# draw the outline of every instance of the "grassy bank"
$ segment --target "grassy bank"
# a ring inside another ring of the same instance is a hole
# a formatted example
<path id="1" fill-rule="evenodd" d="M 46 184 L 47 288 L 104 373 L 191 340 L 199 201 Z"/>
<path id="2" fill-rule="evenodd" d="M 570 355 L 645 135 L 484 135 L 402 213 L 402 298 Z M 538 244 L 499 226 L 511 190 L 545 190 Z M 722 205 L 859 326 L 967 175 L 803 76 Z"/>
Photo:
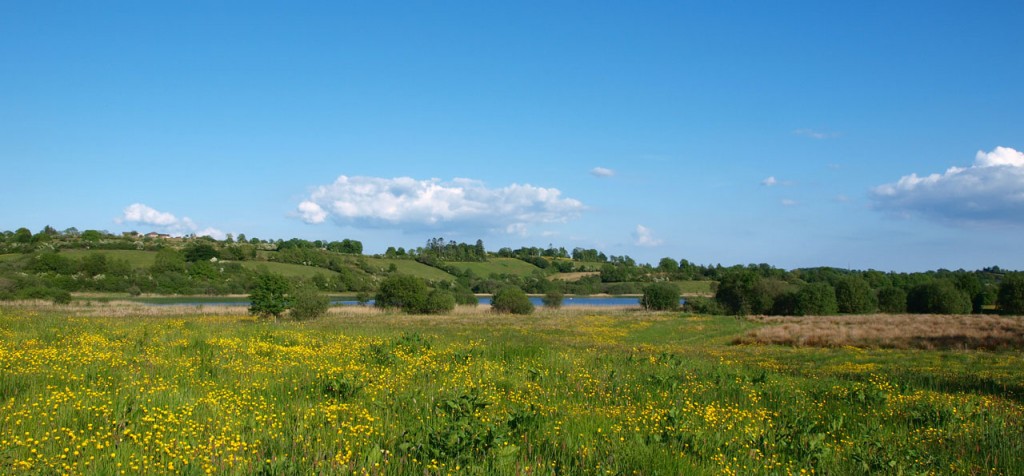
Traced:
<path id="1" fill-rule="evenodd" d="M 257 322 L 243 314 L 158 316 L 77 316 L 44 308 L 0 308 L 0 473 L 335 474 L 790 474 L 806 470 L 829 474 L 1024 473 L 1024 363 L 1020 351 L 937 351 L 732 345 L 734 340 L 763 325 L 743 320 L 620 311 L 544 311 L 528 317 L 495 316 L 466 308 L 447 316 L 408 316 L 365 309 L 334 308 L 329 316 L 313 323 Z"/>

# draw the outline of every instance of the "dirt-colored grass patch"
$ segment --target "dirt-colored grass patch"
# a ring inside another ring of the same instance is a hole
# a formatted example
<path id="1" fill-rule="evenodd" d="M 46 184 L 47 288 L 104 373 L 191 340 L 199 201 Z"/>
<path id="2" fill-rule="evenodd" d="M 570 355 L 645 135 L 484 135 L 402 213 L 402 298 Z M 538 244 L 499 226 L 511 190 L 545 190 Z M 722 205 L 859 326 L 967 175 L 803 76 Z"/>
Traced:
<path id="1" fill-rule="evenodd" d="M 733 341 L 737 344 L 772 344 L 805 347 L 841 347 L 846 346 L 876 348 L 917 349 L 1000 349 L 1024 347 L 1024 318 L 986 315 L 893 315 L 877 314 L 867 315 L 789 317 L 755 317 L 750 319 L 768 325 L 750 331 Z"/>

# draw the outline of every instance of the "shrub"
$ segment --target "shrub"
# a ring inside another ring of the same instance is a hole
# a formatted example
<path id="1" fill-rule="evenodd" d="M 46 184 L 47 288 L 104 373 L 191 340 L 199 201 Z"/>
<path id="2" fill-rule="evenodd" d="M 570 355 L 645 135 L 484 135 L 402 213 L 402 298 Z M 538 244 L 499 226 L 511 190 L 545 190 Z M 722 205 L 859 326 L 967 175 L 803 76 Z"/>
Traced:
<path id="1" fill-rule="evenodd" d="M 944 280 L 937 280 L 922 284 L 912 288 L 907 297 L 907 310 L 912 313 L 951 314 L 966 314 L 972 311 L 972 304 L 968 295 L 957 288 L 952 282 Z"/>
<path id="2" fill-rule="evenodd" d="M 517 287 L 513 286 L 509 286 L 501 289 L 493 295 L 492 302 L 492 311 L 500 313 L 525 314 L 529 314 L 533 312 L 534 306 L 524 291 Z"/>
<path id="3" fill-rule="evenodd" d="M 140 288 L 136 285 L 132 285 L 126 289 L 126 292 L 131 296 L 137 296 L 141 295 L 142 292 Z"/>
<path id="4" fill-rule="evenodd" d="M 712 298 L 697 296 L 693 296 L 691 297 L 687 297 L 682 307 L 684 311 L 697 314 L 714 315 L 721 315 L 726 313 L 720 304 Z"/>
<path id="5" fill-rule="evenodd" d="M 423 307 L 418 311 L 427 314 L 440 314 L 452 311 L 455 307 L 456 303 L 455 299 L 450 291 L 439 289 L 435 289 L 428 294 L 424 302 Z"/>
<path id="6" fill-rule="evenodd" d="M 640 303 L 643 308 L 647 310 L 674 310 L 679 306 L 680 293 L 678 287 L 670 283 L 664 282 L 660 282 L 649 285 L 644 288 Z"/>
<path id="7" fill-rule="evenodd" d="M 70 292 L 63 290 L 55 289 L 52 293 L 52 303 L 59 305 L 66 305 L 71 303 L 72 299 Z"/>
<path id="8" fill-rule="evenodd" d="M 862 278 L 854 276 L 848 276 L 837 282 L 835 288 L 835 295 L 838 307 L 838 311 L 842 313 L 859 314 L 866 314 L 875 312 L 878 305 L 876 296 L 867 281 Z"/>
<path id="9" fill-rule="evenodd" d="M 836 295 L 833 287 L 823 282 L 807 284 L 797 292 L 794 313 L 796 315 L 830 315 L 838 313 L 838 306 L 836 300 Z"/>
<path id="10" fill-rule="evenodd" d="M 556 290 L 554 291 L 549 291 L 542 297 L 542 301 L 543 305 L 547 308 L 554 309 L 559 309 L 561 306 L 565 295 L 561 292 Z"/>
<path id="11" fill-rule="evenodd" d="M 456 286 L 453 293 L 456 304 L 461 305 L 477 306 L 479 304 L 479 300 L 470 288 L 463 286 Z"/>
<path id="12" fill-rule="evenodd" d="M 276 318 L 280 316 L 288 307 L 287 294 L 289 290 L 289 283 L 284 277 L 274 274 L 263 274 L 256 277 L 254 285 L 250 292 L 250 302 L 249 313 L 255 315 L 266 317 L 272 316 Z"/>
<path id="13" fill-rule="evenodd" d="M 426 283 L 420 278 L 409 275 L 392 275 L 382 281 L 375 297 L 375 306 L 383 309 L 397 308 L 409 313 L 421 312 L 424 307 L 429 293 Z"/>
<path id="14" fill-rule="evenodd" d="M 889 286 L 878 290 L 878 306 L 880 311 L 884 313 L 898 314 L 906 312 L 907 306 L 907 294 L 903 289 Z"/>
<path id="15" fill-rule="evenodd" d="M 1006 314 L 1019 315 L 1024 314 L 1024 276 L 1018 275 L 1008 275 L 1003 280 L 999 287 L 998 298 L 997 297 L 1001 312 Z"/>
<path id="16" fill-rule="evenodd" d="M 290 305 L 290 316 L 297 320 L 309 320 L 317 318 L 323 315 L 328 311 L 330 304 L 330 300 L 328 296 L 322 293 L 313 285 L 298 286 L 291 294 Z"/>

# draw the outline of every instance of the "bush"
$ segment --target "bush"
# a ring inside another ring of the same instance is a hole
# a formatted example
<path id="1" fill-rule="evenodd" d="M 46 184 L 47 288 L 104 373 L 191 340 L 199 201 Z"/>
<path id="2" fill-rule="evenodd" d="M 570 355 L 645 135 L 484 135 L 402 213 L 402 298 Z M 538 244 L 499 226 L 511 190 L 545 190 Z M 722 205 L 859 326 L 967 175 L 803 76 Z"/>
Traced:
<path id="1" fill-rule="evenodd" d="M 59 305 L 66 305 L 72 303 L 72 297 L 69 291 L 56 289 L 52 291 L 52 303 Z"/>
<path id="2" fill-rule="evenodd" d="M 250 292 L 250 302 L 249 313 L 255 315 L 266 317 L 272 316 L 276 318 L 280 316 L 288 307 L 287 293 L 290 287 L 288 282 L 284 277 L 274 274 L 264 274 L 256 277 L 254 285 Z"/>
<path id="3" fill-rule="evenodd" d="M 417 313 L 424 309 L 429 292 L 426 283 L 420 278 L 409 275 L 392 275 L 382 281 L 375 297 L 375 306 L 383 309 L 397 308 L 409 313 Z"/>
<path id="4" fill-rule="evenodd" d="M 564 294 L 559 291 L 548 291 L 542 298 L 542 302 L 544 307 L 552 309 L 559 309 L 561 306 L 564 299 Z"/>
<path id="5" fill-rule="evenodd" d="M 664 282 L 660 282 L 649 285 L 644 288 L 640 303 L 643 308 L 647 310 L 674 310 L 678 308 L 680 297 L 679 288 L 671 283 Z"/>
<path id="6" fill-rule="evenodd" d="M 502 313 L 523 314 L 529 314 L 533 312 L 534 306 L 524 291 L 517 287 L 513 286 L 509 286 L 501 289 L 493 295 L 491 307 L 494 312 Z"/>
<path id="7" fill-rule="evenodd" d="M 479 304 L 479 300 L 470 288 L 463 286 L 457 286 L 453 293 L 456 304 L 461 305 L 477 306 Z"/>
<path id="8" fill-rule="evenodd" d="M 912 313 L 945 314 L 966 314 L 971 312 L 972 304 L 969 296 L 957 288 L 952 282 L 944 280 L 938 280 L 927 283 L 921 284 L 912 288 L 907 297 L 907 310 Z"/>
<path id="9" fill-rule="evenodd" d="M 313 285 L 298 286 L 292 293 L 290 301 L 290 316 L 297 320 L 309 320 L 317 318 L 323 315 L 328 311 L 330 304 L 330 300 L 328 296 L 322 293 Z"/>
<path id="10" fill-rule="evenodd" d="M 820 282 L 806 285 L 797 292 L 794 313 L 796 315 L 832 315 L 838 313 L 838 306 L 836 300 L 836 295 L 833 287 L 825 283 Z"/>
<path id="11" fill-rule="evenodd" d="M 428 294 L 425 300 L 424 306 L 418 311 L 427 314 L 440 314 L 450 312 L 454 309 L 456 304 L 455 298 L 450 291 L 439 289 L 435 289 Z"/>
<path id="12" fill-rule="evenodd" d="M 863 314 L 874 313 L 878 306 L 877 298 L 867 281 L 862 278 L 854 276 L 849 276 L 842 279 L 836 283 L 835 294 L 839 312 L 853 314 Z"/>
<path id="13" fill-rule="evenodd" d="M 878 306 L 880 311 L 884 313 L 898 314 L 906 312 L 907 306 L 907 294 L 903 289 L 889 286 L 878 290 Z"/>
<path id="14" fill-rule="evenodd" d="M 722 315 L 727 313 L 717 301 L 712 298 L 697 296 L 693 296 L 691 297 L 687 297 L 682 307 L 684 311 L 697 314 L 712 315 Z"/>
<path id="15" fill-rule="evenodd" d="M 1024 276 L 1020 275 L 1008 275 L 1003 280 L 999 287 L 997 302 L 1002 313 L 1016 315 L 1024 315 Z"/>

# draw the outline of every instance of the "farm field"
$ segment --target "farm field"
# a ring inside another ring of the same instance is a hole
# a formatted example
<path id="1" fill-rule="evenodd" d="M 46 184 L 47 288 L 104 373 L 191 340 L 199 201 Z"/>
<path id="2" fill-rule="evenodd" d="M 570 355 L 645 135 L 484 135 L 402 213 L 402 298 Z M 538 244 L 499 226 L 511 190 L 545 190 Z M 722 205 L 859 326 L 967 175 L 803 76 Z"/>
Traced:
<path id="1" fill-rule="evenodd" d="M 411 259 L 398 259 L 362 257 L 368 264 L 377 268 L 382 271 L 387 271 L 391 264 L 394 264 L 399 273 L 415 276 L 430 281 L 454 281 L 455 277 L 439 269 L 429 266 Z"/>
<path id="2" fill-rule="evenodd" d="M 445 264 L 460 271 L 471 270 L 479 277 L 486 277 L 492 274 L 506 274 L 524 276 L 528 276 L 541 269 L 520 259 L 512 258 L 503 258 L 493 257 L 484 262 L 445 262 Z"/>
<path id="3" fill-rule="evenodd" d="M 463 307 L 446 316 L 412 316 L 338 307 L 316 322 L 266 322 L 218 308 L 220 314 L 85 316 L 72 309 L 0 306 L 0 473 L 187 474 L 767 474 L 1024 474 L 1024 358 L 1019 350 L 986 351 L 800 347 L 732 344 L 756 334 L 763 324 L 729 318 L 660 313 L 584 310 L 543 311 L 527 317 L 498 316 Z"/>

